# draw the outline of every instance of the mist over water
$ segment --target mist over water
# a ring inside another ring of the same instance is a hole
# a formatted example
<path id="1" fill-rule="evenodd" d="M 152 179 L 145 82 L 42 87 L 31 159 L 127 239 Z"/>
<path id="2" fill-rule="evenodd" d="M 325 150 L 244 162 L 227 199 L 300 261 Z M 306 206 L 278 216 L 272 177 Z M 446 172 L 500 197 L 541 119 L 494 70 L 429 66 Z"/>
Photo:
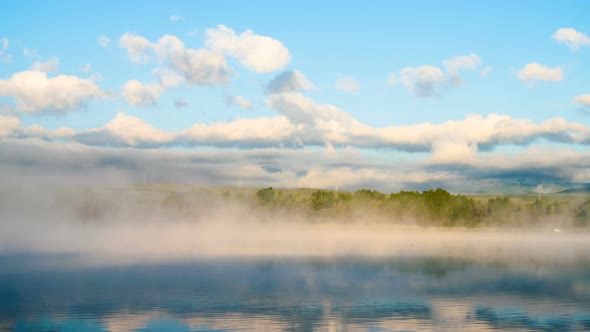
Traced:
<path id="1" fill-rule="evenodd" d="M 360 330 L 472 331 L 515 330 L 521 331 L 584 330 L 590 329 L 590 258 L 590 235 L 584 232 L 540 227 L 536 229 L 469 229 L 420 227 L 407 222 L 400 224 L 384 222 L 376 216 L 366 215 L 352 221 L 341 221 L 297 213 L 255 208 L 247 204 L 227 200 L 207 190 L 176 192 L 131 188 L 11 186 L 0 190 L 0 331 L 49 331 L 70 329 L 80 331 L 199 331 L 242 329 L 275 331 L 292 330 L 304 331 L 317 330 L 335 331 Z"/>
<path id="2" fill-rule="evenodd" d="M 568 232 L 545 227 L 534 229 L 473 229 L 421 227 L 410 224 L 383 223 L 371 216 L 361 217 L 357 220 L 342 222 L 333 219 L 309 218 L 302 214 L 256 209 L 239 202 L 223 200 L 217 195 L 204 191 L 182 194 L 124 188 L 52 187 L 21 187 L 4 188 L 1 193 L 0 252 L 57 253 L 82 254 L 118 259 L 192 259 L 213 256 L 342 256 L 351 255 L 456 257 L 492 261 L 518 260 L 575 262 L 590 260 L 590 234 L 583 231 Z M 180 195 L 191 196 L 190 204 L 180 206 L 177 201 Z"/>

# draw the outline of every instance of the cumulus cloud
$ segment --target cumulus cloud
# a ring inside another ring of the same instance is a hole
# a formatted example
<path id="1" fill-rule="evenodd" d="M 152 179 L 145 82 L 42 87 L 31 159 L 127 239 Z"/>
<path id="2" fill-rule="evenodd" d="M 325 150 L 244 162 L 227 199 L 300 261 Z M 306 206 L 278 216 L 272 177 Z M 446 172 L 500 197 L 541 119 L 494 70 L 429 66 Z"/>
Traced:
<path id="1" fill-rule="evenodd" d="M 590 39 L 587 35 L 576 30 L 572 28 L 561 28 L 556 30 L 552 36 L 553 39 L 560 43 L 567 45 L 570 49 L 575 50 L 582 46 L 590 46 Z"/>
<path id="2" fill-rule="evenodd" d="M 167 65 L 168 69 L 183 77 L 188 84 L 203 85 L 219 84 L 228 82 L 230 70 L 223 55 L 206 49 L 188 49 L 180 39 L 175 36 L 169 35 L 165 35 L 156 42 L 152 43 L 146 38 L 129 33 L 125 33 L 120 40 L 120 46 L 127 50 L 127 54 L 130 60 L 134 62 L 143 64 L 149 62 L 152 56 L 156 56 L 161 63 Z"/>
<path id="3" fill-rule="evenodd" d="M 555 82 L 564 80 L 564 75 L 560 67 L 550 67 L 537 63 L 529 63 L 524 66 L 517 74 L 519 79 L 525 81 L 550 81 Z"/>
<path id="4" fill-rule="evenodd" d="M 580 95 L 574 98 L 573 101 L 579 105 L 580 107 L 581 108 L 585 110 L 590 110 L 590 94 L 585 94 L 587 95 Z"/>
<path id="5" fill-rule="evenodd" d="M 412 91 L 416 97 L 430 97 L 438 95 L 437 86 L 440 84 L 444 83 L 446 78 L 444 73 L 439 68 L 432 66 L 421 66 L 413 68 L 404 68 L 399 73 L 399 79 L 405 87 Z"/>
<path id="6" fill-rule="evenodd" d="M 92 99 L 103 97 L 104 93 L 92 80 L 66 75 L 60 75 L 53 77 L 48 77 L 46 73 L 39 71 L 30 70 L 15 73 L 8 79 L 0 80 L 0 95 L 13 98 L 16 102 L 17 110 L 27 113 L 34 113 L 51 112 L 58 113 L 77 108 L 81 106 L 86 102 Z"/>
<path id="7" fill-rule="evenodd" d="M 158 83 L 144 83 L 137 80 L 129 80 L 123 87 L 123 95 L 129 104 L 137 106 L 155 105 L 161 94 L 167 90 L 176 86 L 177 86 L 183 82 L 183 78 L 171 71 L 167 70 L 161 70 L 157 69 L 152 72 L 159 77 Z"/>
<path id="8" fill-rule="evenodd" d="M 44 62 L 38 61 L 33 63 L 29 68 L 29 70 L 36 71 L 41 71 L 47 73 L 53 73 L 57 72 L 59 65 L 59 59 L 56 57 L 51 57 L 51 58 Z"/>
<path id="9" fill-rule="evenodd" d="M 3 137 L 8 136 L 20 128 L 21 123 L 19 119 L 17 117 L 9 116 L 4 116 L 0 115 L 0 138 Z"/>
<path id="10" fill-rule="evenodd" d="M 295 70 L 288 71 L 284 71 L 269 82 L 266 88 L 266 92 L 270 94 L 282 93 L 289 92 L 300 91 L 298 92 L 309 90 L 315 88 L 312 82 L 307 79 L 302 72 Z"/>
<path id="11" fill-rule="evenodd" d="M 247 110 L 251 110 L 252 108 L 252 103 L 246 98 L 242 96 L 227 96 L 225 100 L 226 104 L 230 106 L 234 106 L 234 105 Z"/>
<path id="12" fill-rule="evenodd" d="M 336 89 L 351 93 L 355 93 L 359 91 L 360 89 L 360 84 L 358 81 L 351 77 L 342 76 L 337 79 L 336 84 Z"/>
<path id="13" fill-rule="evenodd" d="M 123 141 L 132 146 L 139 144 L 142 142 L 165 142 L 171 140 L 171 135 L 164 131 L 156 128 L 139 118 L 127 115 L 121 112 L 116 115 L 116 117 L 104 126 L 104 130 L 123 140 Z"/>
<path id="14" fill-rule="evenodd" d="M 463 81 L 461 73 L 466 70 L 473 70 L 482 67 L 482 60 L 477 54 L 473 53 L 468 55 L 454 57 L 443 61 L 444 71 L 438 67 L 429 65 L 424 65 L 416 67 L 410 67 L 400 70 L 397 75 L 393 74 L 388 77 L 387 82 L 391 85 L 395 84 L 399 81 L 409 90 L 413 92 L 416 97 L 434 97 L 440 95 L 440 89 L 444 87 L 451 87 L 460 85 Z M 485 77 L 489 71 L 485 69 L 480 74 Z"/>
<path id="15" fill-rule="evenodd" d="M 112 43 L 112 41 L 109 37 L 102 35 L 104 36 L 100 36 L 97 40 L 97 42 L 101 47 L 105 48 L 107 48 L 111 47 Z"/>
<path id="16" fill-rule="evenodd" d="M 146 63 L 150 60 L 147 52 L 151 47 L 152 45 L 149 40 L 144 37 L 139 36 L 131 33 L 126 33 L 121 36 L 119 43 L 120 47 L 125 49 L 130 60 L 137 63 Z"/>
<path id="17" fill-rule="evenodd" d="M 162 91 L 160 85 L 156 84 L 145 84 L 137 80 L 129 80 L 123 87 L 123 95 L 127 101 L 131 104 L 136 106 L 145 105 L 154 105 L 159 98 Z"/>
<path id="18" fill-rule="evenodd" d="M 290 62 L 291 56 L 289 50 L 278 40 L 265 36 L 255 34 L 252 30 L 247 30 L 239 35 L 233 30 L 223 25 L 220 25 L 216 28 L 206 30 L 206 43 L 207 47 L 214 51 L 219 51 L 236 58 L 245 66 L 257 72 L 270 72 L 284 68 Z"/>
<path id="19" fill-rule="evenodd" d="M 475 69 L 480 67 L 482 63 L 480 58 L 477 54 L 473 53 L 472 54 L 463 56 L 458 56 L 444 61 L 443 63 L 445 68 L 447 72 L 450 76 L 452 84 L 458 84 L 462 83 L 462 79 L 460 75 L 460 71 L 464 69 Z"/>

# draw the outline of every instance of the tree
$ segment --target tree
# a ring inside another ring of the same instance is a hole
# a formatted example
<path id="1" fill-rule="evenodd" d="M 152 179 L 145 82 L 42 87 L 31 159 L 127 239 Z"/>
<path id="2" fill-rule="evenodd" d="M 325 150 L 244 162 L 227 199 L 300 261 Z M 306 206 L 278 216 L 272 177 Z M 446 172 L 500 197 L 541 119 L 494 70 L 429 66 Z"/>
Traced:
<path id="1" fill-rule="evenodd" d="M 256 196 L 259 202 L 263 205 L 267 205 L 273 202 L 275 198 L 275 192 L 273 188 L 269 187 L 267 188 L 260 189 L 256 192 Z"/>
<path id="2" fill-rule="evenodd" d="M 318 210 L 325 208 L 331 207 L 333 204 L 335 200 L 335 196 L 333 192 L 329 191 L 322 190 L 318 190 L 318 191 L 313 192 L 311 196 L 310 201 L 312 208 L 317 211 Z"/>

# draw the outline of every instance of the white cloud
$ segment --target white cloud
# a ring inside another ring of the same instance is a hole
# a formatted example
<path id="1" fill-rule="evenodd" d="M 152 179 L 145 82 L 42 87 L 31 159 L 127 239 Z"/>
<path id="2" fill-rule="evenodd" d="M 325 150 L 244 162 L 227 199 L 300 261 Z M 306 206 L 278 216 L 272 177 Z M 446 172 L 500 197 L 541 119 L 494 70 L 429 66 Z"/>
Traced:
<path id="1" fill-rule="evenodd" d="M 463 81 L 460 75 L 460 71 L 464 69 L 475 69 L 480 67 L 482 63 L 480 58 L 477 54 L 473 53 L 472 54 L 463 56 L 458 56 L 444 61 L 443 63 L 445 68 L 447 72 L 450 76 L 452 84 L 459 84 Z"/>
<path id="2" fill-rule="evenodd" d="M 585 94 L 587 95 L 581 95 L 577 96 L 572 100 L 576 103 L 580 105 L 580 107 L 590 109 L 590 94 Z"/>
<path id="3" fill-rule="evenodd" d="M 20 120 L 16 117 L 10 116 L 6 116 L 0 115 L 0 138 L 8 136 L 18 129 L 20 128 L 21 124 Z"/>
<path id="4" fill-rule="evenodd" d="M 92 80 L 79 78 L 75 76 L 61 75 L 49 78 L 46 73 L 38 71 L 24 71 L 13 74 L 10 79 L 0 80 L 0 95 L 5 96 L 9 96 L 15 100 L 19 110 L 26 113 L 61 112 L 73 109 L 81 106 L 87 101 L 91 99 L 103 97 L 104 93 Z"/>
<path id="5" fill-rule="evenodd" d="M 171 15 L 170 17 L 170 21 L 175 22 L 183 21 L 184 19 L 184 17 L 179 15 Z"/>
<path id="6" fill-rule="evenodd" d="M 342 76 L 337 79 L 336 83 L 336 87 L 337 89 L 351 93 L 355 93 L 359 91 L 360 89 L 360 84 L 358 81 L 351 77 Z"/>
<path id="7" fill-rule="evenodd" d="M 115 118 L 109 122 L 104 126 L 104 130 L 124 140 L 128 144 L 132 146 L 139 144 L 142 142 L 165 142 L 171 140 L 172 135 L 166 132 L 156 128 L 139 118 L 127 115 L 123 113 L 118 113 Z"/>
<path id="8" fill-rule="evenodd" d="M 399 79 L 405 87 L 412 91 L 417 97 L 429 97 L 438 95 L 437 86 L 442 83 L 444 83 L 446 78 L 443 72 L 439 68 L 432 66 L 421 66 L 413 68 L 404 68 L 399 73 Z"/>
<path id="9" fill-rule="evenodd" d="M 270 94 L 299 91 L 298 92 L 309 90 L 315 88 L 314 84 L 305 77 L 304 74 L 299 71 L 295 70 L 296 71 L 285 71 L 278 75 L 272 80 L 267 84 L 266 92 Z"/>
<path id="10" fill-rule="evenodd" d="M 391 85 L 395 84 L 399 81 L 417 97 L 432 97 L 440 95 L 440 88 L 447 87 L 455 87 L 460 85 L 463 81 L 461 75 L 461 71 L 479 69 L 482 65 L 482 60 L 477 54 L 473 53 L 468 55 L 454 57 L 443 61 L 444 73 L 439 67 L 428 65 L 424 65 L 416 67 L 410 67 L 400 70 L 398 75 L 392 74 L 389 76 L 387 82 Z M 480 72 L 480 76 L 486 76 L 492 68 L 488 67 Z"/>
<path id="11" fill-rule="evenodd" d="M 165 64 L 172 71 L 184 77 L 187 83 L 198 85 L 204 85 L 219 84 L 228 82 L 230 70 L 227 65 L 225 59 L 221 54 L 205 49 L 187 49 L 182 41 L 175 36 L 169 35 L 162 36 L 157 42 L 153 43 L 143 37 L 127 33 L 121 37 L 120 46 L 126 50 L 130 60 L 137 63 L 145 63 L 149 62 L 151 55 L 155 55 L 161 63 Z"/>
<path id="12" fill-rule="evenodd" d="M 560 67 L 554 67 L 552 68 L 541 64 L 535 63 L 529 63 L 524 66 L 517 74 L 519 79 L 525 81 L 551 81 L 555 82 L 560 81 L 564 79 L 564 75 Z"/>
<path id="13" fill-rule="evenodd" d="M 107 48 L 111 47 L 112 43 L 112 40 L 106 36 L 102 35 L 104 36 L 100 36 L 97 40 L 97 42 L 101 47 L 105 48 Z"/>
<path id="14" fill-rule="evenodd" d="M 586 46 L 590 45 L 590 38 L 586 35 L 572 28 L 561 28 L 557 30 L 551 37 L 558 42 L 566 44 L 570 49 L 575 50 L 582 46 Z"/>
<path id="15" fill-rule="evenodd" d="M 120 47 L 125 49 L 130 60 L 137 63 L 147 63 L 149 60 L 149 56 L 146 54 L 151 46 L 149 40 L 143 37 L 135 35 L 131 33 L 126 33 L 121 36 L 119 43 Z"/>
<path id="16" fill-rule="evenodd" d="M 251 110 L 252 108 L 252 104 L 249 100 L 242 96 L 228 96 L 226 99 L 226 104 L 231 105 L 229 106 L 234 105 L 247 110 Z"/>
<path id="17" fill-rule="evenodd" d="M 126 82 L 122 90 L 123 95 L 127 101 L 129 103 L 136 106 L 147 105 L 153 105 L 157 102 L 162 92 L 162 87 L 158 84 L 150 83 L 146 84 L 141 82 L 137 80 L 131 80 Z"/>
<path id="18" fill-rule="evenodd" d="M 56 57 L 51 57 L 51 58 L 44 62 L 38 61 L 33 63 L 29 68 L 29 70 L 36 71 L 41 71 L 47 73 L 54 73 L 58 71 L 59 63 L 59 59 Z"/>
<path id="19" fill-rule="evenodd" d="M 256 35 L 252 30 L 247 30 L 239 35 L 233 30 L 223 25 L 219 25 L 218 28 L 206 30 L 206 43 L 207 47 L 214 51 L 220 51 L 238 59 L 243 65 L 257 72 L 269 72 L 284 68 L 290 62 L 291 56 L 288 49 L 278 40 L 266 36 Z"/>
<path id="20" fill-rule="evenodd" d="M 184 81 L 182 77 L 172 71 L 163 69 L 156 69 L 151 73 L 158 77 L 158 83 L 144 83 L 137 80 L 129 80 L 122 88 L 123 95 L 130 104 L 137 106 L 147 106 L 156 104 L 161 94 L 171 88 L 178 86 Z"/>

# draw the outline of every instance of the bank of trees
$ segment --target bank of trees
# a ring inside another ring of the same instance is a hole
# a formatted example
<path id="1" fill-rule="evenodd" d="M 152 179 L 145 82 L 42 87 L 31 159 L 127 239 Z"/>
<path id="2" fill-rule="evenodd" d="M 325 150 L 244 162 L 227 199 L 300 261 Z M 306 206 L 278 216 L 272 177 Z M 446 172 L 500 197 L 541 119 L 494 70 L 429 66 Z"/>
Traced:
<path id="1" fill-rule="evenodd" d="M 333 217 L 341 221 L 352 220 L 361 216 L 369 216 L 382 221 L 397 223 L 414 223 L 424 225 L 474 227 L 479 226 L 521 226 L 535 224 L 560 227 L 566 224 L 576 226 L 590 226 L 590 199 L 552 198 L 532 196 L 505 196 L 489 197 L 452 194 L 441 188 L 421 192 L 413 191 L 404 191 L 388 194 L 373 190 L 363 189 L 352 192 L 338 192 L 327 190 L 277 190 L 269 187 L 258 190 L 253 204 L 262 208 L 283 211 L 295 210 L 309 214 L 311 218 L 318 216 L 325 218 Z"/>

